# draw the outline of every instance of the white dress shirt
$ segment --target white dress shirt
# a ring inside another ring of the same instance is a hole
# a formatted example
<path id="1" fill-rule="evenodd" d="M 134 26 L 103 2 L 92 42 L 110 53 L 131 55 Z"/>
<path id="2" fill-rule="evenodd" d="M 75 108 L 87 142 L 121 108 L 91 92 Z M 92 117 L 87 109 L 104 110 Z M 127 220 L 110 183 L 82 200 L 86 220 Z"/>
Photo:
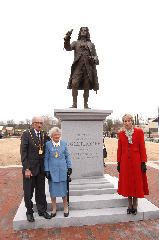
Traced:
<path id="1" fill-rule="evenodd" d="M 52 142 L 54 146 L 55 147 L 60 146 L 60 141 L 58 142 L 57 143 L 52 140 Z"/>

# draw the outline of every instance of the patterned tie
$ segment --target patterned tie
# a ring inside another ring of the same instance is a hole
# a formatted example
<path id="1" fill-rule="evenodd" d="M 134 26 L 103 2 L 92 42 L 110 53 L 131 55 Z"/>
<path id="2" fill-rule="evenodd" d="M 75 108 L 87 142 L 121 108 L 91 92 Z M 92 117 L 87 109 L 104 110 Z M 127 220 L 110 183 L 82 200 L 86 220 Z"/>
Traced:
<path id="1" fill-rule="evenodd" d="M 37 132 L 37 137 L 40 142 L 40 132 Z"/>

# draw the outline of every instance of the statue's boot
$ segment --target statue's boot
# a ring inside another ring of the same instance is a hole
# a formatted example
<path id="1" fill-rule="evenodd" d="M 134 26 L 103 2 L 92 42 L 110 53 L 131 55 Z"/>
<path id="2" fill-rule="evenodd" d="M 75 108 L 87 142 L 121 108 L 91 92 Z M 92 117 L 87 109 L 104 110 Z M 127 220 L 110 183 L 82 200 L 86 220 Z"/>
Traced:
<path id="1" fill-rule="evenodd" d="M 84 95 L 83 93 L 84 101 L 84 108 L 86 109 L 90 109 L 88 106 L 88 100 L 89 94 L 89 90 L 84 90 Z"/>
<path id="2" fill-rule="evenodd" d="M 73 103 L 72 107 L 70 108 L 77 108 L 77 100 L 78 90 L 76 89 L 72 89 Z"/>

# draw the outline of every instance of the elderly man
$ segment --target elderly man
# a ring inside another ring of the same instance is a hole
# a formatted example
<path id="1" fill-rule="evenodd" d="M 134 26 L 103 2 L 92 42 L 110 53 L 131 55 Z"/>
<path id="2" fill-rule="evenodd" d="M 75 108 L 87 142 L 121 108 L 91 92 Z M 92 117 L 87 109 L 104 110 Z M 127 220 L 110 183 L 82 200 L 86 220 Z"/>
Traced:
<path id="1" fill-rule="evenodd" d="M 39 216 L 41 216 L 47 219 L 51 219 L 51 216 L 46 212 L 47 208 L 47 205 L 45 191 L 45 181 L 44 162 L 45 142 L 47 141 L 47 137 L 46 132 L 42 131 L 43 121 L 42 117 L 33 117 L 32 122 L 32 128 L 27 130 L 23 132 L 21 140 L 21 144 L 20 148 L 21 158 L 23 169 L 22 168 L 23 178 L 23 183 L 24 197 L 25 205 L 27 210 L 26 213 L 27 219 L 30 223 L 35 221 L 33 214 L 33 204 L 32 199 L 34 190 L 35 188 L 35 199 L 38 212 Z"/>

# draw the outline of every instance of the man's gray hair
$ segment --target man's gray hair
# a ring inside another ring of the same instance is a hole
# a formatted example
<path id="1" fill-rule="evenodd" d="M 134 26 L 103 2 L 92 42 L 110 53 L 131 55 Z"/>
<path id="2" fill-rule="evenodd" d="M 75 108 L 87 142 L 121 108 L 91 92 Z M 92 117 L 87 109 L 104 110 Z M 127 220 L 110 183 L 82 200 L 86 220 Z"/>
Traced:
<path id="1" fill-rule="evenodd" d="M 53 134 L 57 133 L 61 134 L 61 129 L 57 127 L 52 127 L 54 128 L 51 128 L 49 132 L 49 136 L 52 137 L 53 135 Z"/>
<path id="2" fill-rule="evenodd" d="M 41 116 L 34 116 L 32 119 L 32 123 L 39 122 L 44 122 L 43 117 Z"/>

